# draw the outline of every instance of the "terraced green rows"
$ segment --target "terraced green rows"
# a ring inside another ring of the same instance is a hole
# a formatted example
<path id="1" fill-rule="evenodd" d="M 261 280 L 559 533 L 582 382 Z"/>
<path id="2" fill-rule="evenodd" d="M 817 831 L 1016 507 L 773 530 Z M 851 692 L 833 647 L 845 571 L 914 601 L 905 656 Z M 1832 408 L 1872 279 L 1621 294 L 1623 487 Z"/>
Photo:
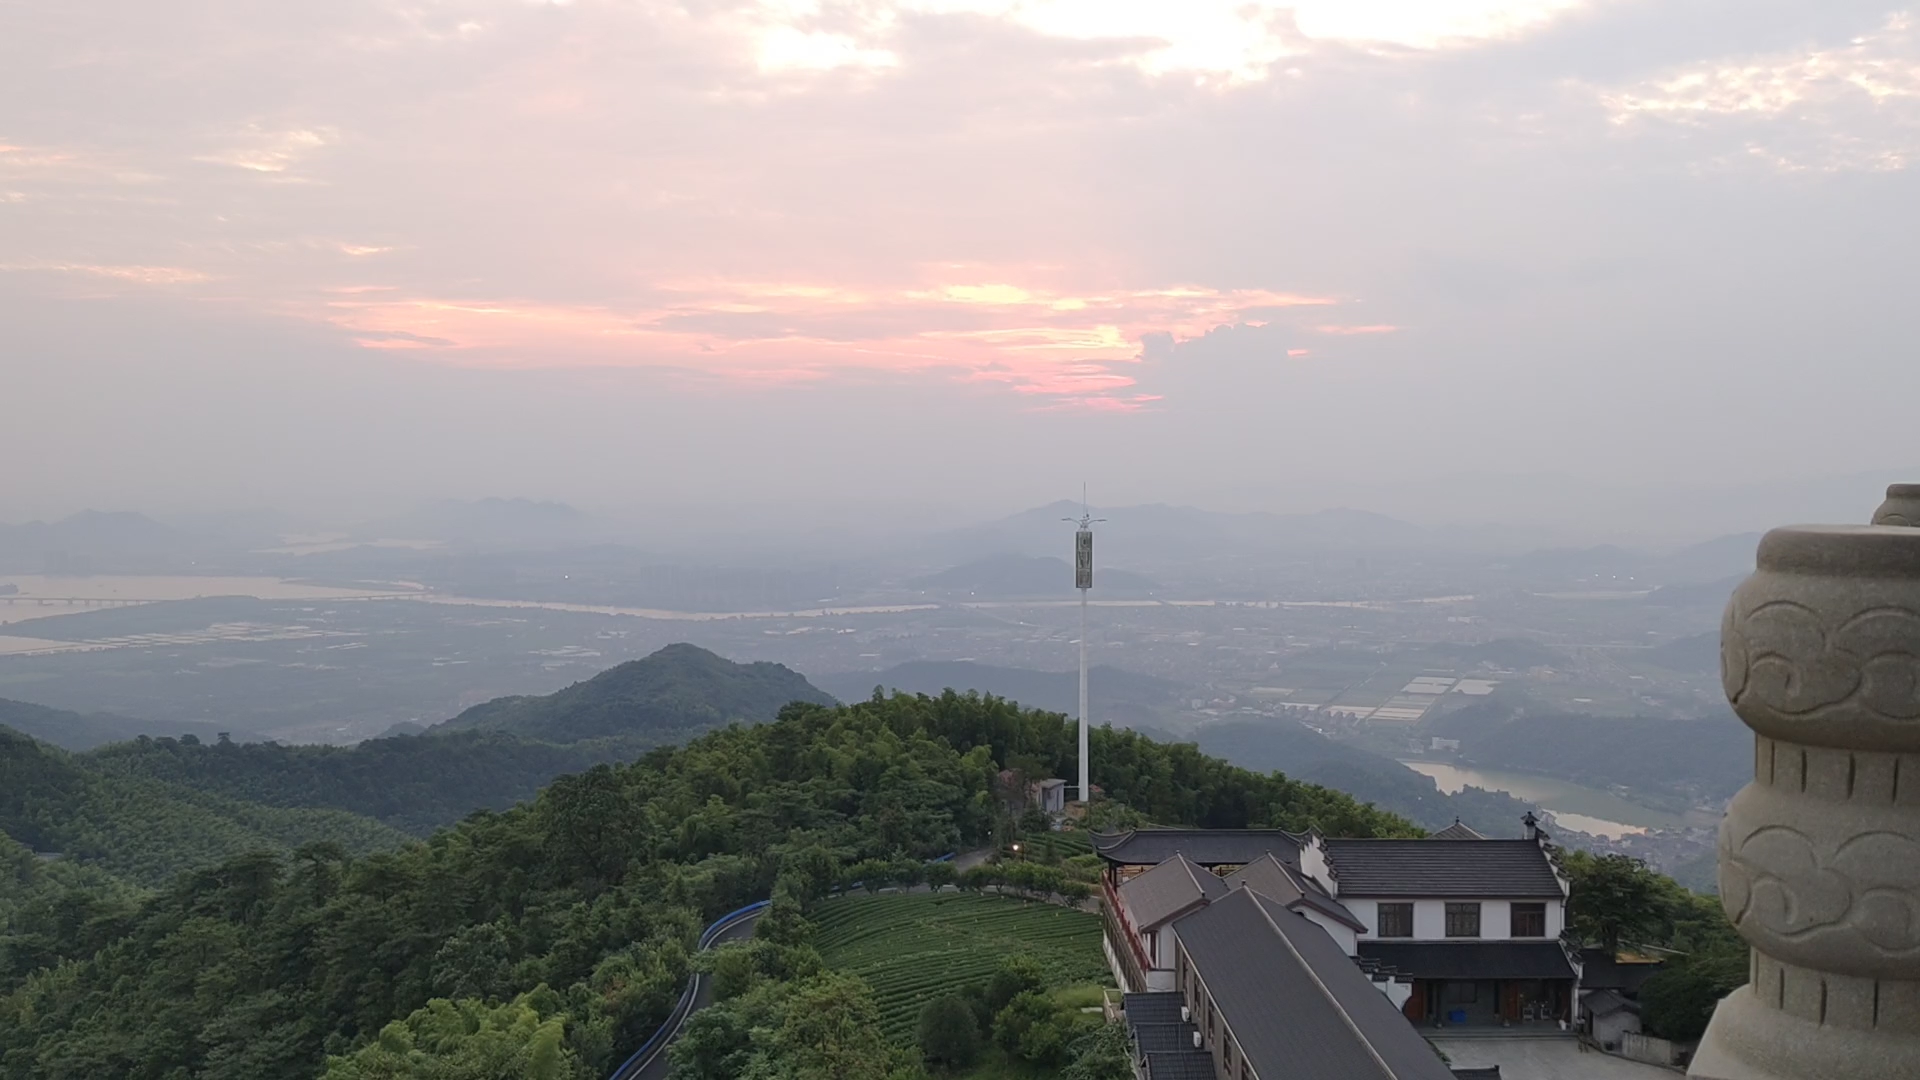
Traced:
<path id="1" fill-rule="evenodd" d="M 1031 835 L 1021 840 L 1023 847 L 1044 858 L 1066 858 L 1092 852 L 1092 843 L 1087 833 L 1080 831 L 1065 832 L 1050 832 Z"/>
<path id="2" fill-rule="evenodd" d="M 1056 985 L 1109 981 L 1100 945 L 1100 918 L 1071 909 L 989 895 L 946 892 L 844 897 L 823 903 L 813 916 L 818 926 L 815 942 L 828 966 L 860 975 L 873 986 L 881 1012 L 883 1032 L 892 1040 L 911 1041 L 920 1008 L 928 1001 L 987 979 L 1005 955 L 1024 952 L 1048 969 Z"/>

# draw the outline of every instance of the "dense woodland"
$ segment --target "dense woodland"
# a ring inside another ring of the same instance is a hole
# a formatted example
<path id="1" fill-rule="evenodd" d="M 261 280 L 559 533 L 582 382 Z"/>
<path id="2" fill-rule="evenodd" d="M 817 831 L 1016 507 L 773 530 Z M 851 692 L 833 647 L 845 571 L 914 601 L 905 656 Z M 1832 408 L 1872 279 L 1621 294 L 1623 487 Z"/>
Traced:
<path id="1" fill-rule="evenodd" d="M 14 852 L 0 900 L 32 915 L 8 921 L 0 1002 L 0 1078 L 136 1078 L 600 1076 L 662 1020 L 687 976 L 695 935 L 708 918 L 780 888 L 788 906 L 819 895 L 863 861 L 911 861 L 987 843 L 999 822 L 994 786 L 1003 766 L 1034 776 L 1066 772 L 1075 735 L 1065 718 L 970 695 L 900 696 L 836 708 L 796 702 L 767 725 L 727 728 L 627 763 L 559 778 L 531 801 L 502 812 L 481 812 L 420 842 L 356 857 L 337 840 L 317 839 L 279 855 L 282 842 L 180 875 L 149 894 L 96 878 L 80 858 L 49 864 Z M 1126 731 L 1098 730 L 1094 747 L 1106 793 L 1152 821 L 1219 827 L 1273 825 L 1353 836 L 1417 834 L 1408 822 L 1326 789 L 1231 767 L 1188 746 L 1159 744 Z M 842 1023 L 870 1005 L 856 980 L 774 978 L 762 997 L 809 1001 L 795 1023 Z M 46 800 L 69 798 L 61 784 L 166 785 L 152 778 L 81 772 L 43 780 L 16 818 L 44 831 L 62 819 Z M 773 1053 L 766 1076 L 826 1076 L 840 1065 Z M 132 829 L 111 814 L 154 811 L 101 799 L 93 828 Z"/>
<path id="2" fill-rule="evenodd" d="M 353 854 L 394 847 L 406 841 L 405 835 L 363 816 L 338 810 L 290 809 L 232 797 L 219 789 L 137 775 L 110 775 L 85 755 L 75 755 L 0 726 L 0 833 L 29 849 L 104 869 L 133 882 L 156 885 L 171 879 L 181 868 L 206 865 L 252 850 L 289 850 L 306 843 L 327 841 Z"/>

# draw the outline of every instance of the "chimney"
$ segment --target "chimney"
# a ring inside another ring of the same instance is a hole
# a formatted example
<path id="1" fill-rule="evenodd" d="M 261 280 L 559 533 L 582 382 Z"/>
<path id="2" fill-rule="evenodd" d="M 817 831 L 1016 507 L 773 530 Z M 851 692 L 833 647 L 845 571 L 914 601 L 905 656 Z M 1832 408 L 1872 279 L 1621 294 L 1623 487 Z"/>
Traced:
<path id="1" fill-rule="evenodd" d="M 1542 833 L 1539 827 L 1539 820 L 1530 809 L 1523 818 L 1522 822 L 1524 829 L 1524 838 L 1538 842 L 1542 838 Z"/>

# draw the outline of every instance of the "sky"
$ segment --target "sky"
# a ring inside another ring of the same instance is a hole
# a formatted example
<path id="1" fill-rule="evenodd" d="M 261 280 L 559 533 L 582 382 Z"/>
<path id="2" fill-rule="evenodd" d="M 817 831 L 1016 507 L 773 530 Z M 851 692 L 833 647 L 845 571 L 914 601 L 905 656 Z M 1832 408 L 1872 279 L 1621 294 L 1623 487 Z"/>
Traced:
<path id="1" fill-rule="evenodd" d="M 372 506 L 428 497 L 529 496 L 596 506 L 808 506 L 823 512 L 942 506 L 1001 512 L 1094 488 L 1108 503 L 1165 501 L 1234 509 L 1366 508 L 1513 520 L 1586 504 L 1568 491 L 1783 491 L 1918 464 L 1920 10 L 1849 0 L 599 0 L 350 0 L 296 5 L 214 0 L 15 0 L 0 6 L 0 461 L 0 520 L 96 508 Z"/>

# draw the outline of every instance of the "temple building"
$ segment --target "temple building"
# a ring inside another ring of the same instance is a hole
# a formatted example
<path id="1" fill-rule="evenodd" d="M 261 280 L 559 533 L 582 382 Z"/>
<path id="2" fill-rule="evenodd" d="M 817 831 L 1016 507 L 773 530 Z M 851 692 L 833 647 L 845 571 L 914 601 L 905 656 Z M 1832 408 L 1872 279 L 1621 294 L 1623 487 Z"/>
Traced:
<path id="1" fill-rule="evenodd" d="M 1547 836 L 1529 814 L 1523 840 L 1488 839 L 1459 824 L 1432 838 L 1416 840 L 1345 840 L 1274 830 L 1139 830 L 1096 837 L 1094 848 L 1104 862 L 1105 954 L 1126 996 L 1144 1080 L 1205 1076 L 1223 1080 L 1376 1076 L 1397 1080 L 1452 1076 L 1421 1034 L 1476 1027 L 1572 1029 L 1579 1012 L 1579 956 L 1562 944 L 1569 884 L 1554 862 Z"/>

